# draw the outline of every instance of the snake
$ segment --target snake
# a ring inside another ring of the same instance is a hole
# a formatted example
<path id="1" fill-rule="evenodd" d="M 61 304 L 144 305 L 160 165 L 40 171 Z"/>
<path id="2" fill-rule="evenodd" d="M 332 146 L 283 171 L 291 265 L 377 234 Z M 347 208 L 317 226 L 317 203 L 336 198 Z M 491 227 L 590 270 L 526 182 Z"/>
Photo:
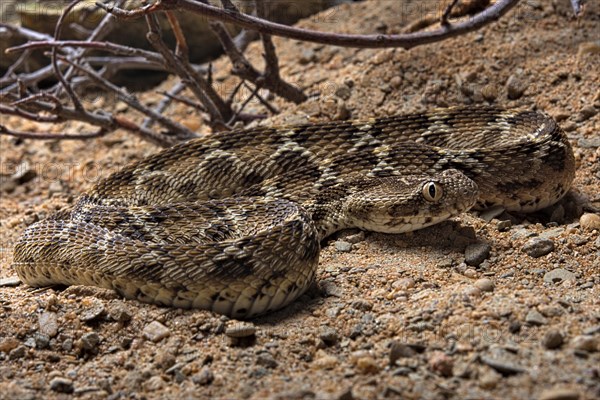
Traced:
<path id="1" fill-rule="evenodd" d="M 127 166 L 100 181 L 73 204 L 25 228 L 14 249 L 13 266 L 21 280 L 30 286 L 87 285 L 113 289 L 124 297 L 158 305 L 208 310 L 234 318 L 250 318 L 280 309 L 301 296 L 315 280 L 322 242 L 335 232 L 348 228 L 387 233 L 400 233 L 428 227 L 469 210 L 496 207 L 515 212 L 533 212 L 554 204 L 568 192 L 575 175 L 575 160 L 568 138 L 553 119 L 540 111 L 507 110 L 490 106 L 460 106 L 383 117 L 281 126 L 260 126 L 217 133 L 180 143 Z"/>

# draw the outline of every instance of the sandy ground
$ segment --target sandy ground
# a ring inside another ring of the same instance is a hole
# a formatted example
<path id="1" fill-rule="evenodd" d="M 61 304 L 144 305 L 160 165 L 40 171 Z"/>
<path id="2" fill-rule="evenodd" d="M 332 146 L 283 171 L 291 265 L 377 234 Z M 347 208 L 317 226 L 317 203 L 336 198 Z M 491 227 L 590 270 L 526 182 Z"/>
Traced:
<path id="1" fill-rule="evenodd" d="M 32 142 L 0 137 L 0 308 L 0 399 L 82 398 L 137 399 L 171 398 L 372 399 L 376 398 L 433 399 L 592 399 L 600 397 L 600 243 L 599 232 L 600 154 L 600 3 L 589 1 L 583 18 L 573 20 L 567 0 L 525 2 L 495 25 L 462 37 L 408 51 L 346 49 L 276 39 L 283 75 L 315 96 L 298 106 L 274 99 L 281 113 L 262 124 L 328 120 L 343 117 L 380 116 L 456 104 L 491 103 L 504 106 L 543 110 L 558 121 L 573 143 L 578 168 L 573 191 L 558 205 L 534 215 L 500 215 L 488 222 L 474 213 L 415 233 L 395 235 L 349 232 L 324 244 L 316 285 L 291 306 L 244 326 L 208 312 L 162 308 L 121 299 L 109 291 L 94 288 L 36 289 L 10 283 L 13 244 L 27 225 L 70 203 L 100 178 L 159 149 L 122 132 L 89 142 Z M 344 32 L 399 32 L 404 25 L 423 15 L 425 8 L 412 2 L 370 1 L 336 8 L 301 22 L 303 27 Z M 173 108 L 168 114 L 198 131 L 207 131 L 197 114 L 184 108 Z M 227 59 L 215 62 L 216 79 L 226 91 L 232 87 Z M 57 130 L 61 127 L 41 126 L 4 117 L 13 128 Z M 95 104 L 132 116 L 128 107 L 99 97 Z M 241 340 L 229 338 L 233 333 L 256 330 L 255 335 Z M 28 174 L 15 181 L 11 177 L 19 165 Z M 253 60 L 260 60 L 260 47 L 254 44 L 250 49 Z M 160 98 L 151 91 L 143 96 L 154 103 Z M 247 111 L 260 111 L 260 105 L 252 103 Z M 427 2 L 427 8 L 436 9 L 437 2 Z M 72 123 L 70 130 L 83 129 Z"/>

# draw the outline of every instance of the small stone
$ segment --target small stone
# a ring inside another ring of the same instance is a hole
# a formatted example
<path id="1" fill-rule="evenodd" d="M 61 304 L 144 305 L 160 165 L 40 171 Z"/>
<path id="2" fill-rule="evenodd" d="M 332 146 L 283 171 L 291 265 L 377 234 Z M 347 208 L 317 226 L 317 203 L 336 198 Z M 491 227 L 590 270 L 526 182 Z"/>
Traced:
<path id="1" fill-rule="evenodd" d="M 343 100 L 347 100 L 350 98 L 351 94 L 351 89 L 347 85 L 343 84 L 336 89 L 335 94 L 335 95 Z"/>
<path id="2" fill-rule="evenodd" d="M 552 284 L 559 284 L 566 281 L 571 280 L 576 280 L 576 275 L 572 272 L 561 268 L 557 268 L 544 274 L 543 278 L 544 282 Z"/>
<path id="3" fill-rule="evenodd" d="M 0 352 L 8 353 L 12 350 L 18 347 L 21 343 L 19 340 L 13 337 L 8 337 L 1 340 L 0 341 Z"/>
<path id="4" fill-rule="evenodd" d="M 50 338 L 46 335 L 36 332 L 34 336 L 35 345 L 36 349 L 43 349 L 48 348 L 50 342 Z"/>
<path id="5" fill-rule="evenodd" d="M 335 357 L 328 354 L 321 350 L 318 350 L 315 356 L 315 359 L 312 364 L 316 369 L 322 369 L 329 370 L 335 368 L 339 364 L 339 360 Z"/>
<path id="6" fill-rule="evenodd" d="M 494 289 L 494 284 L 492 280 L 487 278 L 482 278 L 475 281 L 474 285 L 483 292 L 492 292 Z"/>
<path id="7" fill-rule="evenodd" d="M 508 98 L 511 100 L 516 100 L 522 97 L 527 88 L 527 84 L 522 78 L 515 75 L 511 75 L 508 79 L 506 85 Z"/>
<path id="8" fill-rule="evenodd" d="M 305 65 L 315 61 L 317 60 L 317 57 L 315 52 L 312 48 L 308 48 L 303 51 L 302 51 L 298 60 L 301 65 Z"/>
<path id="9" fill-rule="evenodd" d="M 85 333 L 81 338 L 81 345 L 84 350 L 91 351 L 95 350 L 100 341 L 100 339 L 99 335 L 95 332 Z"/>
<path id="10" fill-rule="evenodd" d="M 0 287 L 13 287 L 17 286 L 21 284 L 21 280 L 18 276 L 14 275 L 9 277 L 4 278 L 0 278 Z"/>
<path id="11" fill-rule="evenodd" d="M 69 393 L 67 394 L 73 393 L 74 389 L 73 385 L 73 381 L 67 378 L 55 377 L 50 382 L 50 389 L 56 392 L 63 393 Z"/>
<path id="12" fill-rule="evenodd" d="M 600 137 L 593 137 L 591 138 L 579 138 L 577 145 L 581 148 L 596 148 L 600 147 Z"/>
<path id="13" fill-rule="evenodd" d="M 366 300 L 362 299 L 359 299 L 352 301 L 351 306 L 355 309 L 362 311 L 368 311 L 372 310 L 373 306 L 374 305 L 370 302 Z"/>
<path id="14" fill-rule="evenodd" d="M 475 243 L 467 246 L 465 250 L 465 261 L 468 265 L 475 266 L 479 266 L 484 260 L 488 258 L 490 253 L 491 247 L 488 243 Z"/>
<path id="15" fill-rule="evenodd" d="M 549 329 L 545 334 L 542 340 L 542 344 L 545 348 L 550 349 L 557 349 L 563 344 L 564 340 L 563 335 L 558 331 L 553 329 Z"/>
<path id="16" fill-rule="evenodd" d="M 51 338 L 55 337 L 58 332 L 58 319 L 56 313 L 52 312 L 44 312 L 38 316 L 38 320 L 39 328 L 39 332 Z"/>
<path id="17" fill-rule="evenodd" d="M 147 339 L 151 341 L 156 343 L 170 335 L 170 330 L 165 326 L 161 323 L 157 321 L 154 321 L 144 327 L 143 332 L 143 336 Z"/>
<path id="18" fill-rule="evenodd" d="M 525 372 L 527 370 L 517 365 L 515 365 L 507 361 L 486 356 L 481 356 L 480 361 L 484 364 L 492 368 L 503 375 L 511 375 Z"/>
<path id="19" fill-rule="evenodd" d="M 581 335 L 574 337 L 572 341 L 571 340 L 571 345 L 574 349 L 579 350 L 590 352 L 594 352 L 598 351 L 599 340 L 596 337 L 588 335 Z"/>
<path id="20" fill-rule="evenodd" d="M 409 358 L 413 357 L 416 353 L 411 347 L 403 343 L 397 341 L 393 341 L 390 346 L 389 359 L 389 364 L 394 365 L 398 359 L 403 358 Z"/>
<path id="21" fill-rule="evenodd" d="M 537 258 L 548 254 L 554 250 L 554 242 L 550 239 L 535 237 L 526 242 L 522 248 L 522 251 L 532 257 Z"/>
<path id="22" fill-rule="evenodd" d="M 580 224 L 583 229 L 589 231 L 596 230 L 600 230 L 600 215 L 596 214 L 588 213 L 584 214 L 580 217 Z"/>
<path id="23" fill-rule="evenodd" d="M 272 369 L 276 368 L 278 364 L 271 353 L 267 352 L 262 352 L 257 356 L 256 363 L 258 365 L 259 365 Z"/>
<path id="24" fill-rule="evenodd" d="M 406 290 L 414 287 L 416 283 L 414 279 L 409 277 L 405 277 L 407 278 L 402 278 L 398 280 L 393 282 L 392 285 L 393 288 Z"/>
<path id="25" fill-rule="evenodd" d="M 162 377 L 158 375 L 157 376 L 153 376 L 146 380 L 142 385 L 143 389 L 148 392 L 154 392 L 163 388 L 165 383 Z"/>
<path id="26" fill-rule="evenodd" d="M 542 392 L 538 398 L 538 400 L 580 400 L 580 393 L 576 390 L 564 388 L 550 388 L 552 389 L 547 389 Z"/>
<path id="27" fill-rule="evenodd" d="M 598 113 L 598 110 L 592 105 L 587 105 L 580 110 L 576 118 L 576 122 L 581 122 L 585 121 L 594 116 Z"/>
<path id="28" fill-rule="evenodd" d="M 493 102 L 497 98 L 498 94 L 498 90 L 496 86 L 492 84 L 487 84 L 481 89 L 481 93 L 484 99 L 489 102 Z"/>
<path id="29" fill-rule="evenodd" d="M 464 288 L 463 293 L 468 296 L 471 296 L 476 297 L 480 296 L 482 291 L 478 287 L 471 285 L 469 285 Z"/>
<path id="30" fill-rule="evenodd" d="M 547 324 L 547 321 L 541 313 L 535 309 L 531 309 L 527 314 L 525 320 L 526 323 L 533 326 L 538 326 Z"/>
<path id="31" fill-rule="evenodd" d="M 334 328 L 328 327 L 323 327 L 320 332 L 319 335 L 320 339 L 328 346 L 332 346 L 338 343 L 340 337 L 338 333 Z"/>
<path id="32" fill-rule="evenodd" d="M 225 329 L 225 333 L 228 337 L 233 338 L 242 338 L 255 336 L 256 332 L 256 326 L 249 322 L 242 322 L 236 321 L 231 324 Z"/>
<path id="33" fill-rule="evenodd" d="M 205 367 L 200 371 L 201 372 L 193 377 L 192 376 L 192 381 L 196 384 L 201 385 L 203 386 L 208 385 L 213 382 L 214 378 L 214 375 L 210 369 L 206 367 Z"/>
<path id="34" fill-rule="evenodd" d="M 335 243 L 335 247 L 338 252 L 349 252 L 351 251 L 353 246 L 352 243 L 346 242 L 348 241 L 337 240 Z"/>
<path id="35" fill-rule="evenodd" d="M 112 303 L 109 305 L 108 316 L 115 321 L 123 323 L 131 320 L 132 316 L 130 310 L 123 303 L 119 301 L 119 302 Z"/>
<path id="36" fill-rule="evenodd" d="M 373 357 L 369 356 L 365 356 L 357 359 L 356 362 L 356 367 L 359 373 L 364 374 L 375 374 L 379 372 L 380 368 L 376 361 Z"/>
<path id="37" fill-rule="evenodd" d="M 17 347 L 9 352 L 9 359 L 13 360 L 22 358 L 26 355 L 27 351 L 26 347 L 21 345 Z"/>
<path id="38" fill-rule="evenodd" d="M 93 300 L 90 305 L 85 306 L 87 307 L 79 314 L 79 319 L 85 322 L 90 322 L 98 318 L 104 314 L 105 308 L 103 302 L 98 300 Z"/>
<path id="39" fill-rule="evenodd" d="M 53 194 L 58 194 L 63 192 L 65 190 L 64 189 L 60 181 L 53 181 L 49 184 L 48 189 L 48 196 L 51 197 L 52 197 Z"/>
<path id="40" fill-rule="evenodd" d="M 345 241 L 354 244 L 364 241 L 365 237 L 365 235 L 364 231 L 360 231 L 359 233 L 353 234 L 346 237 L 345 236 Z"/>
<path id="41" fill-rule="evenodd" d="M 489 390 L 494 389 L 498 384 L 502 378 L 502 376 L 494 370 L 487 370 L 479 379 L 479 386 L 484 389 Z"/>
<path id="42" fill-rule="evenodd" d="M 33 169 L 32 169 L 27 161 L 23 161 L 22 163 L 18 165 L 15 171 L 11 177 L 14 182 L 20 185 L 24 184 L 32 180 L 37 176 L 37 172 Z"/>
<path id="43" fill-rule="evenodd" d="M 508 231 L 511 227 L 512 225 L 512 221 L 508 220 L 502 220 L 504 221 L 499 221 L 497 224 L 497 230 L 500 232 L 504 232 Z"/>
<path id="44" fill-rule="evenodd" d="M 448 356 L 442 352 L 436 351 L 429 357 L 428 363 L 429 369 L 438 374 L 444 377 L 451 377 L 453 372 L 453 360 Z"/>

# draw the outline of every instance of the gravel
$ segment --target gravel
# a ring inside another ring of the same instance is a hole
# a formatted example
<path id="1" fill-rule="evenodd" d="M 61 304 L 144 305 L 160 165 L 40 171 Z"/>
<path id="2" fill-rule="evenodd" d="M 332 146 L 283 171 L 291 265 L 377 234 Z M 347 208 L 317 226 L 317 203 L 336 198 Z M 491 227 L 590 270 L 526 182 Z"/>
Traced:
<path id="1" fill-rule="evenodd" d="M 554 243 L 551 239 L 536 237 L 527 241 L 522 248 L 522 252 L 523 251 L 531 257 L 538 258 L 548 254 L 554 250 Z"/>

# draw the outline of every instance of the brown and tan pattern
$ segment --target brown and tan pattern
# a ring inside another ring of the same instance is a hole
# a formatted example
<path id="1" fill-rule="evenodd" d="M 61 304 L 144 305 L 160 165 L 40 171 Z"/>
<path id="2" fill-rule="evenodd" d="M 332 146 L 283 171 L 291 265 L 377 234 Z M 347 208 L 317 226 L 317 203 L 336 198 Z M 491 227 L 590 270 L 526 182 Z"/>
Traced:
<path id="1" fill-rule="evenodd" d="M 57 284 L 82 284 L 113 288 L 127 297 L 158 304 L 208 309 L 238 318 L 249 317 L 281 308 L 303 293 L 315 277 L 321 239 L 348 226 L 393 234 L 430 226 L 474 207 L 502 206 L 508 210 L 531 212 L 553 204 L 567 192 L 575 175 L 574 155 L 565 136 L 553 120 L 537 112 L 505 111 L 493 108 L 452 108 L 423 113 L 372 119 L 272 128 L 265 127 L 222 133 L 174 146 L 108 177 L 80 199 L 72 210 L 62 211 L 27 228 L 15 248 L 14 266 L 23 281 L 34 286 Z"/>

